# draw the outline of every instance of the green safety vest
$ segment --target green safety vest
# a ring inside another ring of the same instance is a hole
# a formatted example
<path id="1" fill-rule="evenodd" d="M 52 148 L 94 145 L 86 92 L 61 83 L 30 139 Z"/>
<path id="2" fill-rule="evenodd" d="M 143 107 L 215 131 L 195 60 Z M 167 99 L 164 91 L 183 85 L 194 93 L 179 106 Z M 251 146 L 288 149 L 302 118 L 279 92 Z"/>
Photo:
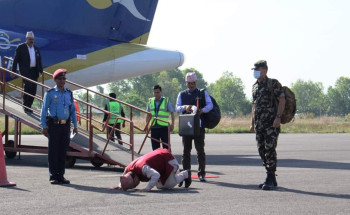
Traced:
<path id="1" fill-rule="evenodd" d="M 165 97 L 163 97 L 161 103 L 159 107 L 158 112 L 157 118 L 165 121 L 168 122 L 168 120 L 170 113 L 168 110 L 168 108 L 169 98 Z M 156 114 L 155 97 L 149 99 L 150 111 L 150 112 L 152 115 L 152 120 L 155 118 Z M 167 123 L 160 121 L 154 120 L 152 125 L 153 127 L 156 123 L 161 126 L 168 126 L 168 123 Z"/>
<path id="2" fill-rule="evenodd" d="M 120 103 L 115 101 L 110 101 L 112 102 L 107 103 L 108 111 L 112 113 L 117 114 L 119 116 L 121 116 L 121 109 L 122 111 L 121 105 Z M 114 124 L 116 120 L 117 116 L 111 114 L 110 120 L 109 120 L 108 124 Z M 117 123 L 122 123 L 123 121 L 122 119 L 118 119 Z"/>

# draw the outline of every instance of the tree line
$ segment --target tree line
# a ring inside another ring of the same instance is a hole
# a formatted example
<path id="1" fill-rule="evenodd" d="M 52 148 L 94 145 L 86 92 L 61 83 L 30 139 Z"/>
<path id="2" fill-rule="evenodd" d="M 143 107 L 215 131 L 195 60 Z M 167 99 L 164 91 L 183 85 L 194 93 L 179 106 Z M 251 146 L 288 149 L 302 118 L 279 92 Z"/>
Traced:
<path id="1" fill-rule="evenodd" d="M 223 114 L 231 116 L 244 115 L 250 114 L 252 105 L 252 101 L 248 99 L 244 92 L 244 85 L 241 79 L 230 72 L 224 72 L 222 76 L 214 83 L 208 84 L 204 79 L 202 74 L 195 69 L 191 68 L 182 70 L 178 69 L 174 69 L 118 81 L 109 83 L 106 90 L 104 87 L 98 86 L 96 88 L 98 92 L 108 95 L 107 91 L 116 93 L 118 99 L 141 108 L 146 109 L 149 98 L 153 96 L 152 91 L 154 85 L 159 84 L 162 88 L 162 94 L 170 99 L 171 103 L 175 108 L 178 93 L 186 88 L 185 79 L 185 74 L 189 72 L 196 72 L 197 76 L 197 87 L 206 89 L 217 101 Z M 291 84 L 290 88 L 295 94 L 297 101 L 297 113 L 302 114 L 311 114 L 315 116 L 327 115 L 336 116 L 344 116 L 350 114 L 350 78 L 346 77 L 341 77 L 336 81 L 335 86 L 329 87 L 326 93 L 321 82 L 305 81 L 300 79 Z M 98 106 L 103 107 L 108 102 L 104 99 L 90 94 L 89 101 Z M 78 90 L 74 95 L 83 100 L 86 100 L 86 93 L 82 93 Z"/>

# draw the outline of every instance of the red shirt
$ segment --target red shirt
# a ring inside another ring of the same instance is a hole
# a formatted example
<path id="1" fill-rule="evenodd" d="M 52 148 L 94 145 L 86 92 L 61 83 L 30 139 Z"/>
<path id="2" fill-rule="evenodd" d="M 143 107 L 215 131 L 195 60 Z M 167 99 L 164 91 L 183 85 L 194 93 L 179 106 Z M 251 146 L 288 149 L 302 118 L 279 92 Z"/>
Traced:
<path id="1" fill-rule="evenodd" d="M 125 173 L 131 171 L 135 174 L 140 178 L 140 181 L 146 182 L 150 180 L 150 179 L 143 175 L 142 172 L 142 168 L 145 164 L 156 170 L 160 175 L 160 181 L 164 184 L 166 180 L 169 176 L 173 170 L 174 167 L 167 163 L 171 160 L 175 159 L 173 155 L 166 149 L 159 148 L 155 150 L 140 157 L 136 159 L 127 166 L 125 170 Z"/>

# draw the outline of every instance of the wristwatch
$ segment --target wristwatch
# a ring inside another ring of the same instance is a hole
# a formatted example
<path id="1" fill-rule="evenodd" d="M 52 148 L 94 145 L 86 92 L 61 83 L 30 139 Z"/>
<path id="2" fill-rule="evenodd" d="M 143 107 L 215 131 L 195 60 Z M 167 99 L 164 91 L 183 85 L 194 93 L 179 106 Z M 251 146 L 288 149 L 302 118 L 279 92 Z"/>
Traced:
<path id="1" fill-rule="evenodd" d="M 281 118 L 281 116 L 282 115 L 278 114 L 277 113 L 276 118 Z"/>

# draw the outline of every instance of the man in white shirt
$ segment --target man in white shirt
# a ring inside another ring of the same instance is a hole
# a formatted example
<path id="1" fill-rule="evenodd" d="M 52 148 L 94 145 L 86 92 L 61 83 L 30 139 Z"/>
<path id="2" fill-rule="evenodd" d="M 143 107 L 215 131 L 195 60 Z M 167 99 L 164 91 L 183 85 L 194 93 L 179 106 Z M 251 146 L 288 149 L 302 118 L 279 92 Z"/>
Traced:
<path id="1" fill-rule="evenodd" d="M 19 70 L 21 75 L 36 82 L 39 76 L 39 73 L 43 74 L 43 71 L 40 52 L 38 48 L 34 43 L 34 33 L 30 30 L 26 35 L 26 43 L 19 44 L 16 50 L 13 62 L 12 72 L 17 72 L 17 65 L 19 65 Z M 37 87 L 36 83 L 34 83 L 28 80 L 23 79 L 24 86 L 23 105 L 24 110 L 27 114 L 32 112 L 31 107 L 33 103 L 36 92 Z"/>
<path id="2" fill-rule="evenodd" d="M 140 181 L 145 182 L 149 182 L 146 187 L 147 188 L 140 190 L 146 192 L 151 190 L 155 186 L 159 189 L 171 189 L 177 185 L 185 180 L 187 183 L 191 183 L 191 174 L 189 170 L 185 171 L 179 171 L 179 165 L 177 161 L 173 155 L 166 149 L 159 148 L 136 159 L 127 166 L 122 176 L 121 176 L 119 185 L 113 189 L 122 189 L 125 191 L 129 189 L 132 189 L 139 185 Z"/>
<path id="3" fill-rule="evenodd" d="M 176 113 L 187 114 L 192 113 L 194 107 L 198 104 L 199 108 L 197 114 L 207 113 L 213 109 L 213 104 L 211 99 L 207 91 L 205 91 L 205 105 L 200 105 L 199 100 L 197 104 L 197 99 L 201 98 L 200 90 L 197 87 L 197 77 L 195 72 L 191 72 L 186 74 L 186 83 L 187 89 L 179 93 L 177 100 L 176 107 Z M 183 169 L 191 169 L 191 160 L 192 140 L 194 140 L 194 144 L 197 151 L 198 171 L 198 177 L 201 182 L 206 182 L 205 176 L 207 171 L 205 170 L 206 164 L 206 157 L 204 148 L 205 144 L 204 140 L 205 138 L 205 131 L 203 123 L 201 123 L 200 132 L 199 136 L 183 136 L 182 141 L 184 149 L 183 152 L 182 161 Z M 189 186 L 185 180 L 185 187 Z"/>

